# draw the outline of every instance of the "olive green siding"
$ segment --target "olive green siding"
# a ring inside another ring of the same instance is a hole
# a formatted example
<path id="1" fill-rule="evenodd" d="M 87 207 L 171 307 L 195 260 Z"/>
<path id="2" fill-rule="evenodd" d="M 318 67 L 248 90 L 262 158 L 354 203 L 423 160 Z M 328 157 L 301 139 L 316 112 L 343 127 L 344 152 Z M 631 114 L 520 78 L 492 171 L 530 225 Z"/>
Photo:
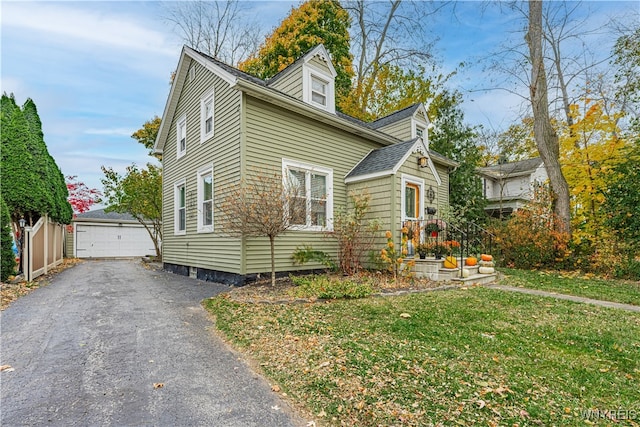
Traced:
<path id="1" fill-rule="evenodd" d="M 322 60 L 316 55 L 308 61 L 308 64 L 312 66 L 314 68 L 321 71 L 326 74 L 329 75 L 331 74 L 331 70 L 326 62 Z"/>
<path id="2" fill-rule="evenodd" d="M 233 182 L 238 182 L 240 175 L 240 147 L 241 143 L 240 122 L 241 97 L 239 92 L 230 88 L 229 84 L 195 62 L 191 60 L 191 67 L 195 67 L 195 74 L 192 80 L 188 72 L 173 118 L 164 117 L 171 124 L 163 153 L 163 261 L 167 263 L 191 266 L 237 273 L 241 273 L 241 245 L 239 239 L 226 237 L 217 227 L 218 218 L 215 206 L 220 189 Z M 200 169 L 213 166 L 214 204 L 214 232 L 202 233 L 197 232 L 197 174 Z M 201 143 L 200 138 L 200 98 L 212 88 L 214 89 L 214 136 Z M 175 212 L 174 193 L 174 184 L 185 179 L 187 197 L 186 210 L 186 235 L 176 235 L 174 229 Z M 185 112 L 187 119 L 187 138 L 186 155 L 177 159 L 176 122 Z"/>
<path id="3" fill-rule="evenodd" d="M 347 193 L 344 177 L 367 153 L 379 145 L 365 139 L 326 125 L 314 120 L 246 95 L 245 99 L 246 115 L 246 163 L 268 170 L 281 170 L 283 158 L 333 170 L 333 195 L 334 213 L 341 207 L 345 207 L 347 203 Z M 286 271 L 302 267 L 292 264 L 291 255 L 297 247 L 307 244 L 336 254 L 335 243 L 325 237 L 325 233 L 320 231 L 290 231 L 276 238 L 277 255 L 276 264 L 277 271 Z M 270 253 L 267 239 L 251 239 L 247 241 L 246 256 L 246 274 L 270 270 Z M 302 268 L 317 268 L 317 265 L 309 265 Z"/>
<path id="4" fill-rule="evenodd" d="M 302 66 L 298 65 L 296 68 L 287 71 L 286 74 L 277 79 L 273 84 L 270 84 L 270 86 L 299 100 L 303 100 L 303 85 Z"/>
<path id="5" fill-rule="evenodd" d="M 412 139 L 412 120 L 410 116 L 406 118 L 380 128 L 378 130 L 385 133 L 395 137 L 403 141 L 407 141 Z"/>
<path id="6" fill-rule="evenodd" d="M 397 227 L 392 225 L 392 217 L 393 211 L 390 207 L 394 198 L 392 196 L 392 183 L 394 179 L 394 175 L 388 175 L 383 177 L 348 184 L 347 188 L 349 192 L 353 191 L 357 194 L 364 194 L 366 191 L 370 196 L 369 210 L 367 214 L 367 220 L 380 220 L 381 231 L 375 241 L 374 248 L 379 249 L 383 248 L 386 243 L 386 238 L 384 234 L 386 230 L 392 230 Z"/>

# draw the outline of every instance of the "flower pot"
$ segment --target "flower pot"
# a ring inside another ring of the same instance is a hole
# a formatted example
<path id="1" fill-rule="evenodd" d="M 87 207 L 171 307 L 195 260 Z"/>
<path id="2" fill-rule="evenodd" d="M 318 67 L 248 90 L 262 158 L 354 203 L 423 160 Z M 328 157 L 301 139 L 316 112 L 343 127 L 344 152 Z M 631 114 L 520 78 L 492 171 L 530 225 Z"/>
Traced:
<path id="1" fill-rule="evenodd" d="M 431 233 L 431 237 L 436 238 L 438 237 L 438 232 L 436 231 L 432 231 Z"/>
<path id="2" fill-rule="evenodd" d="M 426 254 L 419 254 L 419 258 L 421 259 L 425 259 L 426 258 Z"/>

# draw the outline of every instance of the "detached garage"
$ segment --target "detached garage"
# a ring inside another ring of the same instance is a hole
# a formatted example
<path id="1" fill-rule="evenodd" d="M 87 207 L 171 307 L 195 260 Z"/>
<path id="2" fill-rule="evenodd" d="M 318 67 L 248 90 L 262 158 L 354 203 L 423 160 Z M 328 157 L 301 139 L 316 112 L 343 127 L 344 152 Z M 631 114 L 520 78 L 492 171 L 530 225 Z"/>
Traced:
<path id="1" fill-rule="evenodd" d="M 72 221 L 73 229 L 67 242 L 67 255 L 79 258 L 115 258 L 138 257 L 150 255 L 156 255 L 153 242 L 146 229 L 131 215 L 112 212 L 107 213 L 102 209 L 80 214 Z"/>

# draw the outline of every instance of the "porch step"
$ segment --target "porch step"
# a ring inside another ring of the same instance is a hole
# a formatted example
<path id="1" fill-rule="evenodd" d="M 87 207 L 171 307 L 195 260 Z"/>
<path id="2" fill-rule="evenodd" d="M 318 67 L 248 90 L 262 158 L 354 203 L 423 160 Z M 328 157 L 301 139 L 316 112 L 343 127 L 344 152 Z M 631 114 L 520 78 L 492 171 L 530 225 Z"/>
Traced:
<path id="1" fill-rule="evenodd" d="M 479 266 L 464 266 L 469 272 L 469 277 L 461 278 L 461 268 L 455 268 L 452 269 L 443 267 L 443 259 L 428 258 L 423 260 L 416 260 L 414 270 L 417 278 L 425 278 L 436 281 L 451 281 L 469 285 L 476 284 L 485 284 L 494 282 L 497 277 L 497 273 L 487 274 L 478 274 Z"/>
<path id="2" fill-rule="evenodd" d="M 492 283 L 496 281 L 497 277 L 497 273 L 493 273 L 491 274 L 477 274 L 471 275 L 466 278 L 454 277 L 451 281 L 460 283 L 464 285 L 482 285 Z"/>

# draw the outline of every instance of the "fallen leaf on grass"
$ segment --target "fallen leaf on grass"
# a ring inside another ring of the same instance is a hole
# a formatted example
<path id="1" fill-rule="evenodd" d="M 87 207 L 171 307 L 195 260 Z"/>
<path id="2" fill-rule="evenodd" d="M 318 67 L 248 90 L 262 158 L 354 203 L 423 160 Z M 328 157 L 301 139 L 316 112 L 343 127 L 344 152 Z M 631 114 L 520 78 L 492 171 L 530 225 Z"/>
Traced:
<path id="1" fill-rule="evenodd" d="M 164 383 L 155 383 L 154 382 L 153 387 L 156 389 L 164 387 Z"/>
<path id="2" fill-rule="evenodd" d="M 412 316 L 408 313 L 402 313 L 401 312 L 400 317 L 405 318 L 409 318 Z"/>
<path id="3" fill-rule="evenodd" d="M 0 368 L 0 372 L 4 371 L 11 372 L 15 371 L 16 370 L 9 365 L 1 365 Z"/>
<path id="4" fill-rule="evenodd" d="M 281 391 L 281 388 L 277 385 L 273 385 L 271 388 L 272 391 L 277 393 Z"/>

